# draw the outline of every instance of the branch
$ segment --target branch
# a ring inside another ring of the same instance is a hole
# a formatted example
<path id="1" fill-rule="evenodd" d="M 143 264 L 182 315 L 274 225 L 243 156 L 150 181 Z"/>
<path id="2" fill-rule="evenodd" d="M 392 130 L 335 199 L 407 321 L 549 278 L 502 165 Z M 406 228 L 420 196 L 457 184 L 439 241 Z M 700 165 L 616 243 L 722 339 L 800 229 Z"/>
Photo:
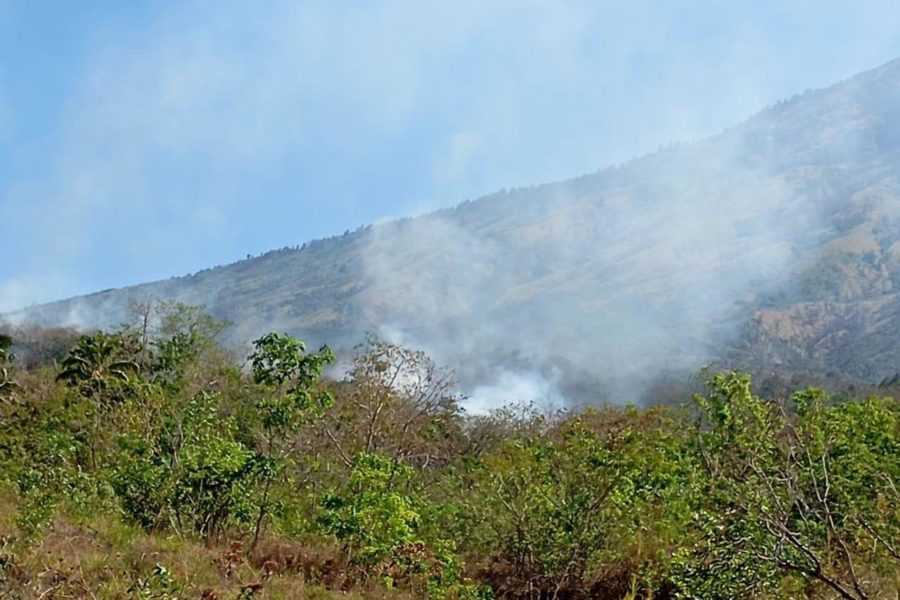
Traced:
<path id="1" fill-rule="evenodd" d="M 344 450 L 340 443 L 334 435 L 330 430 L 327 425 L 323 425 L 322 428 L 327 437 L 328 437 L 338 452 L 341 458 L 344 463 L 348 468 L 353 466 L 353 461 L 347 454 Z"/>

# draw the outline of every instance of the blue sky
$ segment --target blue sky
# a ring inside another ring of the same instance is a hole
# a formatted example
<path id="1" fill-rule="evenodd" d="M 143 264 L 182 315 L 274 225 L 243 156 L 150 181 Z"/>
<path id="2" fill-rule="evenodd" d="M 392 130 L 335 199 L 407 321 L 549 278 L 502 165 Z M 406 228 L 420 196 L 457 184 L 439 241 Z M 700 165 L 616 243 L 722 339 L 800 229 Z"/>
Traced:
<path id="1" fill-rule="evenodd" d="M 900 11 L 895 2 L 761 1 L 556 1 L 256 2 L 67 2 L 0 0 L 0 311 L 72 295 L 181 274 L 392 217 L 419 213 L 495 191 L 583 174 L 680 140 L 707 136 L 780 99 L 833 82 L 900 56 Z"/>

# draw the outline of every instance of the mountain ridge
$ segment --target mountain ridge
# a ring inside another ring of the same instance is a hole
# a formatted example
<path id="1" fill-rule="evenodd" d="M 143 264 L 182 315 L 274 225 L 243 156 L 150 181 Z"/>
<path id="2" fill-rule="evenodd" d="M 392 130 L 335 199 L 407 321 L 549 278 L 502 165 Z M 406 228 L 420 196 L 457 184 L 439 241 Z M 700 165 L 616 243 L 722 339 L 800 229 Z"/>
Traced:
<path id="1" fill-rule="evenodd" d="M 613 164 L 602 167 L 593 172 L 530 186 L 505 188 L 500 190 L 421 214 L 396 218 L 386 222 L 389 223 L 430 216 L 454 211 L 471 204 L 490 201 L 497 197 L 522 190 L 531 190 L 566 184 L 576 183 L 581 180 L 633 167 L 643 161 L 648 161 L 659 155 L 675 149 L 716 140 L 771 113 L 781 111 L 788 105 L 798 101 L 808 94 L 824 93 L 863 78 L 869 77 L 886 70 L 895 69 L 900 70 L 900 56 L 879 66 L 853 75 L 822 88 L 808 89 L 789 98 L 777 102 L 762 109 L 738 123 L 708 136 L 692 141 L 674 141 L 661 146 L 658 150 L 642 154 L 618 164 Z M 17 309 L 0 315 L 7 318 L 26 313 L 32 310 L 66 303 L 77 299 L 97 297 L 106 293 L 162 284 L 173 279 L 189 278 L 204 273 L 236 266 L 249 261 L 259 260 L 276 253 L 294 251 L 299 252 L 308 245 L 323 243 L 364 232 L 385 223 L 365 225 L 344 233 L 307 240 L 300 245 L 284 247 L 267 251 L 259 255 L 203 269 L 196 272 L 129 285 L 80 294 Z"/>
<path id="2" fill-rule="evenodd" d="M 267 329 L 282 329 L 311 341 L 351 346 L 366 330 L 426 348 L 453 367 L 475 360 L 462 371 L 472 390 L 501 372 L 536 372 L 553 384 L 588 377 L 598 390 L 616 378 L 630 381 L 667 370 L 689 370 L 714 360 L 763 372 L 786 370 L 818 376 L 834 373 L 854 381 L 873 381 L 900 370 L 900 353 L 889 331 L 900 322 L 900 127 L 900 58 L 828 87 L 796 95 L 706 139 L 674 146 L 572 179 L 497 192 L 427 214 L 395 220 L 188 275 L 47 303 L 5 317 L 58 325 L 112 326 L 125 320 L 129 300 L 172 299 L 206 306 L 212 313 L 235 323 L 227 340 L 238 347 Z"/>

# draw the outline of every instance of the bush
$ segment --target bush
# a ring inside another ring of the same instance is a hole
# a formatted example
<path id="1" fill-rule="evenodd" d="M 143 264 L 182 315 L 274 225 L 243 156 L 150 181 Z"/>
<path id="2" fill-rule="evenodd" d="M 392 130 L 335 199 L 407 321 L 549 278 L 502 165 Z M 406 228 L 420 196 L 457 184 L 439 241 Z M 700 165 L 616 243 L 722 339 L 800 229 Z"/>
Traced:
<path id="1" fill-rule="evenodd" d="M 528 406 L 472 418 L 459 408 L 449 377 L 422 354 L 373 340 L 342 382 L 322 382 L 322 372 L 334 357 L 328 348 L 309 354 L 300 340 L 276 333 L 258 339 L 246 370 L 225 362 L 212 341 L 218 326 L 192 310 L 176 309 L 163 340 L 126 332 L 81 337 L 60 371 L 16 367 L 16 392 L 0 396 L 0 483 L 17 492 L 14 502 L 0 495 L 0 591 L 52 597 L 232 598 L 296 593 L 325 598 L 357 592 L 356 597 L 585 599 L 815 597 L 854 600 L 896 596 L 900 563 L 900 406 L 894 398 L 834 399 L 818 389 L 803 390 L 781 405 L 755 396 L 749 376 L 737 373 L 716 374 L 691 411 L 611 407 L 544 415 Z M 5 378 L 12 374 L 8 354 L 1 355 Z"/>
<path id="2" fill-rule="evenodd" d="M 328 494 L 323 498 L 320 522 L 324 530 L 336 536 L 345 546 L 346 551 L 353 561 L 369 566 L 395 559 L 401 562 L 406 559 L 405 552 L 421 543 L 416 534 L 420 517 L 416 499 L 402 491 L 409 486 L 412 473 L 410 468 L 385 457 L 371 454 L 359 454 L 354 461 L 349 481 L 344 490 Z"/>
<path id="3" fill-rule="evenodd" d="M 896 544 L 900 536 L 900 495 L 895 483 L 900 479 L 900 412 L 896 400 L 875 398 L 860 402 L 832 404 L 821 390 L 806 390 L 793 395 L 794 413 L 764 401 L 751 393 L 750 377 L 736 372 L 713 377 L 708 395 L 697 397 L 702 419 L 695 440 L 708 480 L 705 507 L 695 524 L 702 535 L 691 553 L 682 556 L 678 581 L 685 597 L 724 598 L 745 597 L 774 592 L 793 579 L 808 590 L 819 589 L 849 600 L 869 598 L 889 583 L 900 565 Z"/>
<path id="4" fill-rule="evenodd" d="M 133 434 L 120 438 L 120 452 L 111 482 L 129 519 L 148 529 L 169 525 L 182 533 L 193 530 L 210 540 L 222 534 L 226 524 L 248 524 L 252 510 L 249 491 L 257 480 L 256 457 L 252 451 L 236 439 L 237 427 L 233 420 L 220 414 L 216 394 L 200 393 L 181 408 L 175 405 L 156 433 L 148 439 L 142 439 Z"/>
<path id="5" fill-rule="evenodd" d="M 571 594 L 600 585 L 611 585 L 604 581 L 611 565 L 634 586 L 650 590 L 661 583 L 669 546 L 680 536 L 689 517 L 692 499 L 689 463 L 681 454 L 677 438 L 661 433 L 635 431 L 629 427 L 599 435 L 578 419 L 564 426 L 557 440 L 534 440 L 515 442 L 488 456 L 462 482 L 465 512 L 472 516 L 468 534 L 468 553 L 492 557 L 487 569 L 505 575 L 496 585 L 512 596 L 534 594 Z"/>

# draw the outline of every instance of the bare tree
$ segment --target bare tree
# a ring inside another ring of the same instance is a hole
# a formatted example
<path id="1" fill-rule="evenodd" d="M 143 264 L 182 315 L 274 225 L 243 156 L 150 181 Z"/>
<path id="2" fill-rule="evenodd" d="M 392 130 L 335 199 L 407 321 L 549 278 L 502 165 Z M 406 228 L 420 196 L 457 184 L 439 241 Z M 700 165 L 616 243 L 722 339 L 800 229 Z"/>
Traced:
<path id="1" fill-rule="evenodd" d="M 142 301 L 133 299 L 129 301 L 128 308 L 128 312 L 131 319 L 131 324 L 136 327 L 140 345 L 139 364 L 144 367 L 148 361 L 149 353 L 149 348 L 152 332 L 152 323 L 154 315 L 157 311 L 158 307 L 158 303 L 152 298 L 148 298 Z"/>
<path id="2" fill-rule="evenodd" d="M 346 459 L 359 452 L 378 453 L 424 467 L 446 463 L 462 429 L 462 412 L 459 405 L 460 398 L 454 391 L 453 372 L 439 368 L 424 352 L 402 347 L 370 336 L 365 344 L 359 347 L 346 381 L 340 386 L 336 395 L 336 408 L 325 425 L 325 433 Z"/>

